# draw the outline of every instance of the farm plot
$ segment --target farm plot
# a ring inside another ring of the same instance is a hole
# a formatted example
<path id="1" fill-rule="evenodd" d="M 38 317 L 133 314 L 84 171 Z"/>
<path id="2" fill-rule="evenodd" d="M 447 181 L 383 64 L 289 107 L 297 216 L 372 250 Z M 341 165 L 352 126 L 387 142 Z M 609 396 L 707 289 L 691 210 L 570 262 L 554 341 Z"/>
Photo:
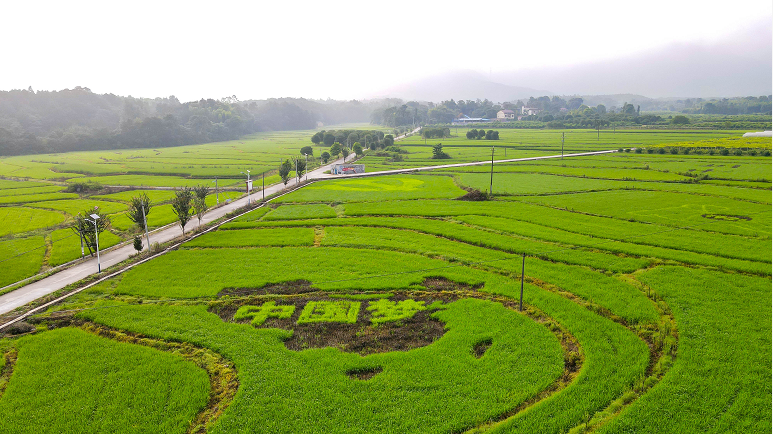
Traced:
<path id="1" fill-rule="evenodd" d="M 132 432 L 153 433 L 183 433 L 207 402 L 209 383 L 206 372 L 179 356 L 140 346 L 117 342 L 76 329 L 65 328 L 19 340 L 17 344 L 18 359 L 14 367 L 14 372 L 0 401 L 0 431 L 22 433 L 101 432 L 124 432 L 130 426 Z"/>
<path id="2" fill-rule="evenodd" d="M 0 210 L 0 219 L 3 223 L 0 227 L 0 236 L 4 236 L 12 233 L 19 234 L 38 229 L 56 226 L 64 222 L 66 216 L 60 212 L 20 207 L 2 207 Z"/>
<path id="3" fill-rule="evenodd" d="M 399 175 L 386 177 L 338 180 L 316 183 L 278 199 L 278 202 L 333 202 L 356 201 L 371 201 L 403 199 L 452 198 L 464 195 L 465 191 L 455 186 L 452 178 L 443 176 Z"/>
<path id="4" fill-rule="evenodd" d="M 91 288 L 30 321 L 41 331 L 29 337 L 0 339 L 9 363 L 20 366 L 24 348 L 36 339 L 67 330 L 107 329 L 103 342 L 115 332 L 141 336 L 129 348 L 146 338 L 154 345 L 185 345 L 219 354 L 233 365 L 239 385 L 225 381 L 228 399 L 205 425 L 208 433 L 251 432 L 395 432 L 418 433 L 479 432 L 770 432 L 770 422 L 770 226 L 745 220 L 751 233 L 733 234 L 733 226 L 705 229 L 694 222 L 696 209 L 733 205 L 737 215 L 770 214 L 770 201 L 756 183 L 736 186 L 642 180 L 627 172 L 649 172 L 642 163 L 649 156 L 628 154 L 579 163 L 545 163 L 551 174 L 498 171 L 513 196 L 497 196 L 478 202 L 451 200 L 464 194 L 450 176 L 415 175 L 375 178 L 369 186 L 357 179 L 320 182 L 294 193 L 276 209 L 264 206 L 157 258 Z M 24 407 L 25 395 L 9 388 L 0 399 Z M 469 184 L 485 183 L 485 174 L 458 170 L 457 181 L 468 175 Z M 664 132 L 658 141 L 686 141 L 682 132 Z M 654 212 L 657 218 L 628 216 L 628 211 Z M 629 132 L 624 137 L 645 141 L 652 137 Z M 608 176 L 581 178 L 584 169 Z M 35 375 L 58 370 L 43 364 Z M 674 204 L 685 205 L 685 210 L 662 211 Z M 698 168 L 706 159 L 687 156 Z M 524 310 L 519 311 L 522 277 Z"/>
<path id="5" fill-rule="evenodd" d="M 600 193 L 581 193 L 557 197 L 528 198 L 527 201 L 575 211 L 643 222 L 690 228 L 739 235 L 770 237 L 771 229 L 771 209 L 769 205 L 744 203 L 730 199 L 702 197 L 665 192 L 616 191 Z"/>

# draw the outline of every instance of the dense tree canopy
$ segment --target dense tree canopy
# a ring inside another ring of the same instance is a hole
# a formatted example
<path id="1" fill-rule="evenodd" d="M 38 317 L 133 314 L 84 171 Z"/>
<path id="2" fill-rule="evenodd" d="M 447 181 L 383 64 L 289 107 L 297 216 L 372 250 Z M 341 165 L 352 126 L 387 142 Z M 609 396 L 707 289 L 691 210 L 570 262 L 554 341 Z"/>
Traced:
<path id="1" fill-rule="evenodd" d="M 276 99 L 241 102 L 234 96 L 218 100 L 210 99 L 182 103 L 175 97 L 148 99 L 94 93 L 84 86 L 58 91 L 44 91 L 22 90 L 0 91 L 0 155 L 10 155 L 104 149 L 175 146 L 235 139 L 244 135 L 260 131 L 310 129 L 315 128 L 318 122 L 362 122 L 368 119 L 372 106 L 355 101 L 332 101 L 320 102 L 302 99 Z"/>

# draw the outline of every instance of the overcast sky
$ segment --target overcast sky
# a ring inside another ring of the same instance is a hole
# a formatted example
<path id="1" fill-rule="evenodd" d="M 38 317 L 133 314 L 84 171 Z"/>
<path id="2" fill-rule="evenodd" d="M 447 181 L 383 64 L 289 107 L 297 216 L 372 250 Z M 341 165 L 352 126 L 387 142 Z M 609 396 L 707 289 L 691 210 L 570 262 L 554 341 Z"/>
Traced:
<path id="1" fill-rule="evenodd" d="M 570 69 L 668 49 L 674 46 L 701 46 L 710 53 L 713 46 L 723 46 L 751 27 L 768 29 L 760 33 L 760 44 L 744 44 L 749 56 L 762 57 L 770 67 L 770 25 L 773 20 L 773 6 L 771 0 L 738 0 L 730 2 L 655 0 L 644 2 L 598 1 L 519 1 L 478 3 L 469 1 L 296 1 L 205 2 L 195 1 L 25 1 L 4 2 L 0 36 L 3 48 L 0 55 L 0 89 L 28 88 L 54 90 L 84 85 L 95 92 L 148 97 L 175 95 L 182 101 L 236 95 L 240 100 L 274 97 L 357 99 L 414 79 L 459 69 L 498 74 L 508 71 L 532 71 L 544 68 Z M 550 83 L 508 83 L 551 90 Z"/>

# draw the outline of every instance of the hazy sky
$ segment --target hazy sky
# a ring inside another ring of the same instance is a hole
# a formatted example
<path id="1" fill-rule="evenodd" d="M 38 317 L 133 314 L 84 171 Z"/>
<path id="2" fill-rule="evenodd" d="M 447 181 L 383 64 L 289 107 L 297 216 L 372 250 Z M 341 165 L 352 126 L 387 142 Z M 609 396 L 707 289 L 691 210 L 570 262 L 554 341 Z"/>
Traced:
<path id="1" fill-rule="evenodd" d="M 470 69 L 488 74 L 548 67 L 569 68 L 655 51 L 679 44 L 721 45 L 749 26 L 771 25 L 773 8 L 771 0 L 738 0 L 730 2 L 655 0 L 644 2 L 600 1 L 518 1 L 477 3 L 469 1 L 296 1 L 207 2 L 191 1 L 26 1 L 5 2 L 2 8 L 0 89 L 28 88 L 51 90 L 85 86 L 96 92 L 147 97 L 175 95 L 183 101 L 205 97 L 218 98 L 234 94 L 241 99 L 276 97 L 359 98 L 413 79 L 457 69 Z M 772 56 L 768 49 L 759 56 Z"/>

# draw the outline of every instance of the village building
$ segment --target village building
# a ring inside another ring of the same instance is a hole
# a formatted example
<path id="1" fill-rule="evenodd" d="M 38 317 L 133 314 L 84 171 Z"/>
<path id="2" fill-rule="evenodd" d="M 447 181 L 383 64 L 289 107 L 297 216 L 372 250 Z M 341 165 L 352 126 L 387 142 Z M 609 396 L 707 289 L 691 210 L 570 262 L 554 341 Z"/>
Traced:
<path id="1" fill-rule="evenodd" d="M 515 118 L 515 112 L 512 110 L 507 109 L 505 110 L 500 110 L 497 114 L 497 120 L 502 121 L 514 120 Z"/>
<path id="2" fill-rule="evenodd" d="M 536 115 L 542 111 L 542 110 L 538 108 L 528 107 L 525 106 L 521 108 L 521 114 L 527 116 L 532 115 Z"/>

